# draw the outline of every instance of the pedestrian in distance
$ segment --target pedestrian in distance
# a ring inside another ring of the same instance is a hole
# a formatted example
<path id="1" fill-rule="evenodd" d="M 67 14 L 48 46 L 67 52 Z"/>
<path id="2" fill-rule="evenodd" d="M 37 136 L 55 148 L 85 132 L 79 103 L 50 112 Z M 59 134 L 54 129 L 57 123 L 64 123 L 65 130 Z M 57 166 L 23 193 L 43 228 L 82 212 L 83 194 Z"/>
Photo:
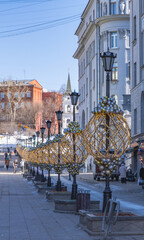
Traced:
<path id="1" fill-rule="evenodd" d="M 18 164 L 18 160 L 16 158 L 13 163 L 14 173 L 18 172 L 17 171 Z"/>
<path id="2" fill-rule="evenodd" d="M 10 159 L 9 160 L 9 156 L 7 156 L 7 158 L 5 162 L 7 170 L 8 171 Z"/>
<path id="3" fill-rule="evenodd" d="M 126 170 L 125 163 L 122 163 L 120 169 L 119 167 L 119 171 L 122 185 L 124 182 L 126 185 Z"/>
<path id="4" fill-rule="evenodd" d="M 140 180 L 139 178 L 139 185 L 144 185 L 144 165 L 142 165 L 140 169 L 139 176 Z"/>

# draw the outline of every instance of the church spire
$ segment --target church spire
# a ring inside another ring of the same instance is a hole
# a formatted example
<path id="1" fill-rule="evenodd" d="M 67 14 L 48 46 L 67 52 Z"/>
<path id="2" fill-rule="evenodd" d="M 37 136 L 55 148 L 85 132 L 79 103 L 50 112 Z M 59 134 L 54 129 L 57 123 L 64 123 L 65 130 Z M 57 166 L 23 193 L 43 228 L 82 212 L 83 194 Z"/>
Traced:
<path id="1" fill-rule="evenodd" d="M 67 95 L 71 94 L 72 90 L 71 92 L 71 85 L 70 78 L 70 74 L 68 73 L 67 87 L 66 90 L 65 95 Z"/>

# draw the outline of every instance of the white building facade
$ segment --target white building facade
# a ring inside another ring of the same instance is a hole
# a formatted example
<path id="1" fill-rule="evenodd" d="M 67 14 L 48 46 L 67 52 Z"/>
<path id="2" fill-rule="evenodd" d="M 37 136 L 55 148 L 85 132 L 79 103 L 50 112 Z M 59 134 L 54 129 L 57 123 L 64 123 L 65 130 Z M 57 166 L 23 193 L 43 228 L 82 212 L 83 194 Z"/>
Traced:
<path id="1" fill-rule="evenodd" d="M 139 158 L 141 157 L 141 153 L 139 156 L 139 148 L 144 147 L 144 0 L 131 0 L 130 5 L 130 19 L 131 41 L 131 80 L 132 78 L 131 85 L 131 96 L 132 100 L 131 102 L 132 124 L 131 133 L 132 137 L 133 159 L 133 170 L 137 172 L 139 176 L 140 163 Z M 143 151 L 142 157 L 144 158 L 144 153 Z"/>
<path id="2" fill-rule="evenodd" d="M 74 58 L 78 59 L 79 75 L 78 83 L 80 96 L 79 103 L 79 122 L 81 127 L 84 128 L 92 116 L 91 111 L 96 107 L 99 102 L 100 97 L 106 95 L 106 74 L 103 69 L 102 60 L 100 57 L 100 53 L 108 50 L 117 54 L 111 75 L 110 88 L 110 95 L 115 95 L 118 105 L 124 110 L 127 121 L 131 126 L 131 107 L 130 84 L 130 19 L 129 0 L 89 0 L 87 5 L 82 14 L 80 23 L 75 33 L 78 38 L 78 48 L 74 54 Z M 88 167 L 91 166 L 92 158 L 90 158 L 86 164 Z"/>

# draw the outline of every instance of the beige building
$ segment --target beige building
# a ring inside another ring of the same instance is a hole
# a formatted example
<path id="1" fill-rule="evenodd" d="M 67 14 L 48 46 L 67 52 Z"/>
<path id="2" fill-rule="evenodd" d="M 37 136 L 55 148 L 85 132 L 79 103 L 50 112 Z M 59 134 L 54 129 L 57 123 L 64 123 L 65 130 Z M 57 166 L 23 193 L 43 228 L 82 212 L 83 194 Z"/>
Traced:
<path id="1" fill-rule="evenodd" d="M 131 41 L 131 97 L 132 101 L 131 102 L 132 124 L 131 131 L 132 139 L 133 161 L 133 170 L 138 172 L 137 173 L 139 174 L 140 165 L 139 157 L 140 159 L 141 155 L 144 160 L 144 151 L 140 151 L 144 142 L 144 0 L 131 0 L 130 3 L 130 19 Z"/>

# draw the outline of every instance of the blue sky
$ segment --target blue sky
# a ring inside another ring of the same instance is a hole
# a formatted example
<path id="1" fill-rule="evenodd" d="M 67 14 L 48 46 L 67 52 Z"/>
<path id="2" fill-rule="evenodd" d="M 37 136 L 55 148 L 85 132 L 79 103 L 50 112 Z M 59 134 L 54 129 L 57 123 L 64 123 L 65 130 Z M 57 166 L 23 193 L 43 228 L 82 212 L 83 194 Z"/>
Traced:
<path id="1" fill-rule="evenodd" d="M 0 81 L 10 78 L 19 80 L 24 79 L 36 79 L 45 89 L 58 91 L 62 85 L 67 83 L 68 72 L 70 73 L 72 90 L 78 89 L 78 65 L 77 60 L 72 57 L 77 47 L 77 38 L 74 34 L 80 22 L 80 17 L 88 1 L 89 0 L 10 0 L 0 0 Z"/>

